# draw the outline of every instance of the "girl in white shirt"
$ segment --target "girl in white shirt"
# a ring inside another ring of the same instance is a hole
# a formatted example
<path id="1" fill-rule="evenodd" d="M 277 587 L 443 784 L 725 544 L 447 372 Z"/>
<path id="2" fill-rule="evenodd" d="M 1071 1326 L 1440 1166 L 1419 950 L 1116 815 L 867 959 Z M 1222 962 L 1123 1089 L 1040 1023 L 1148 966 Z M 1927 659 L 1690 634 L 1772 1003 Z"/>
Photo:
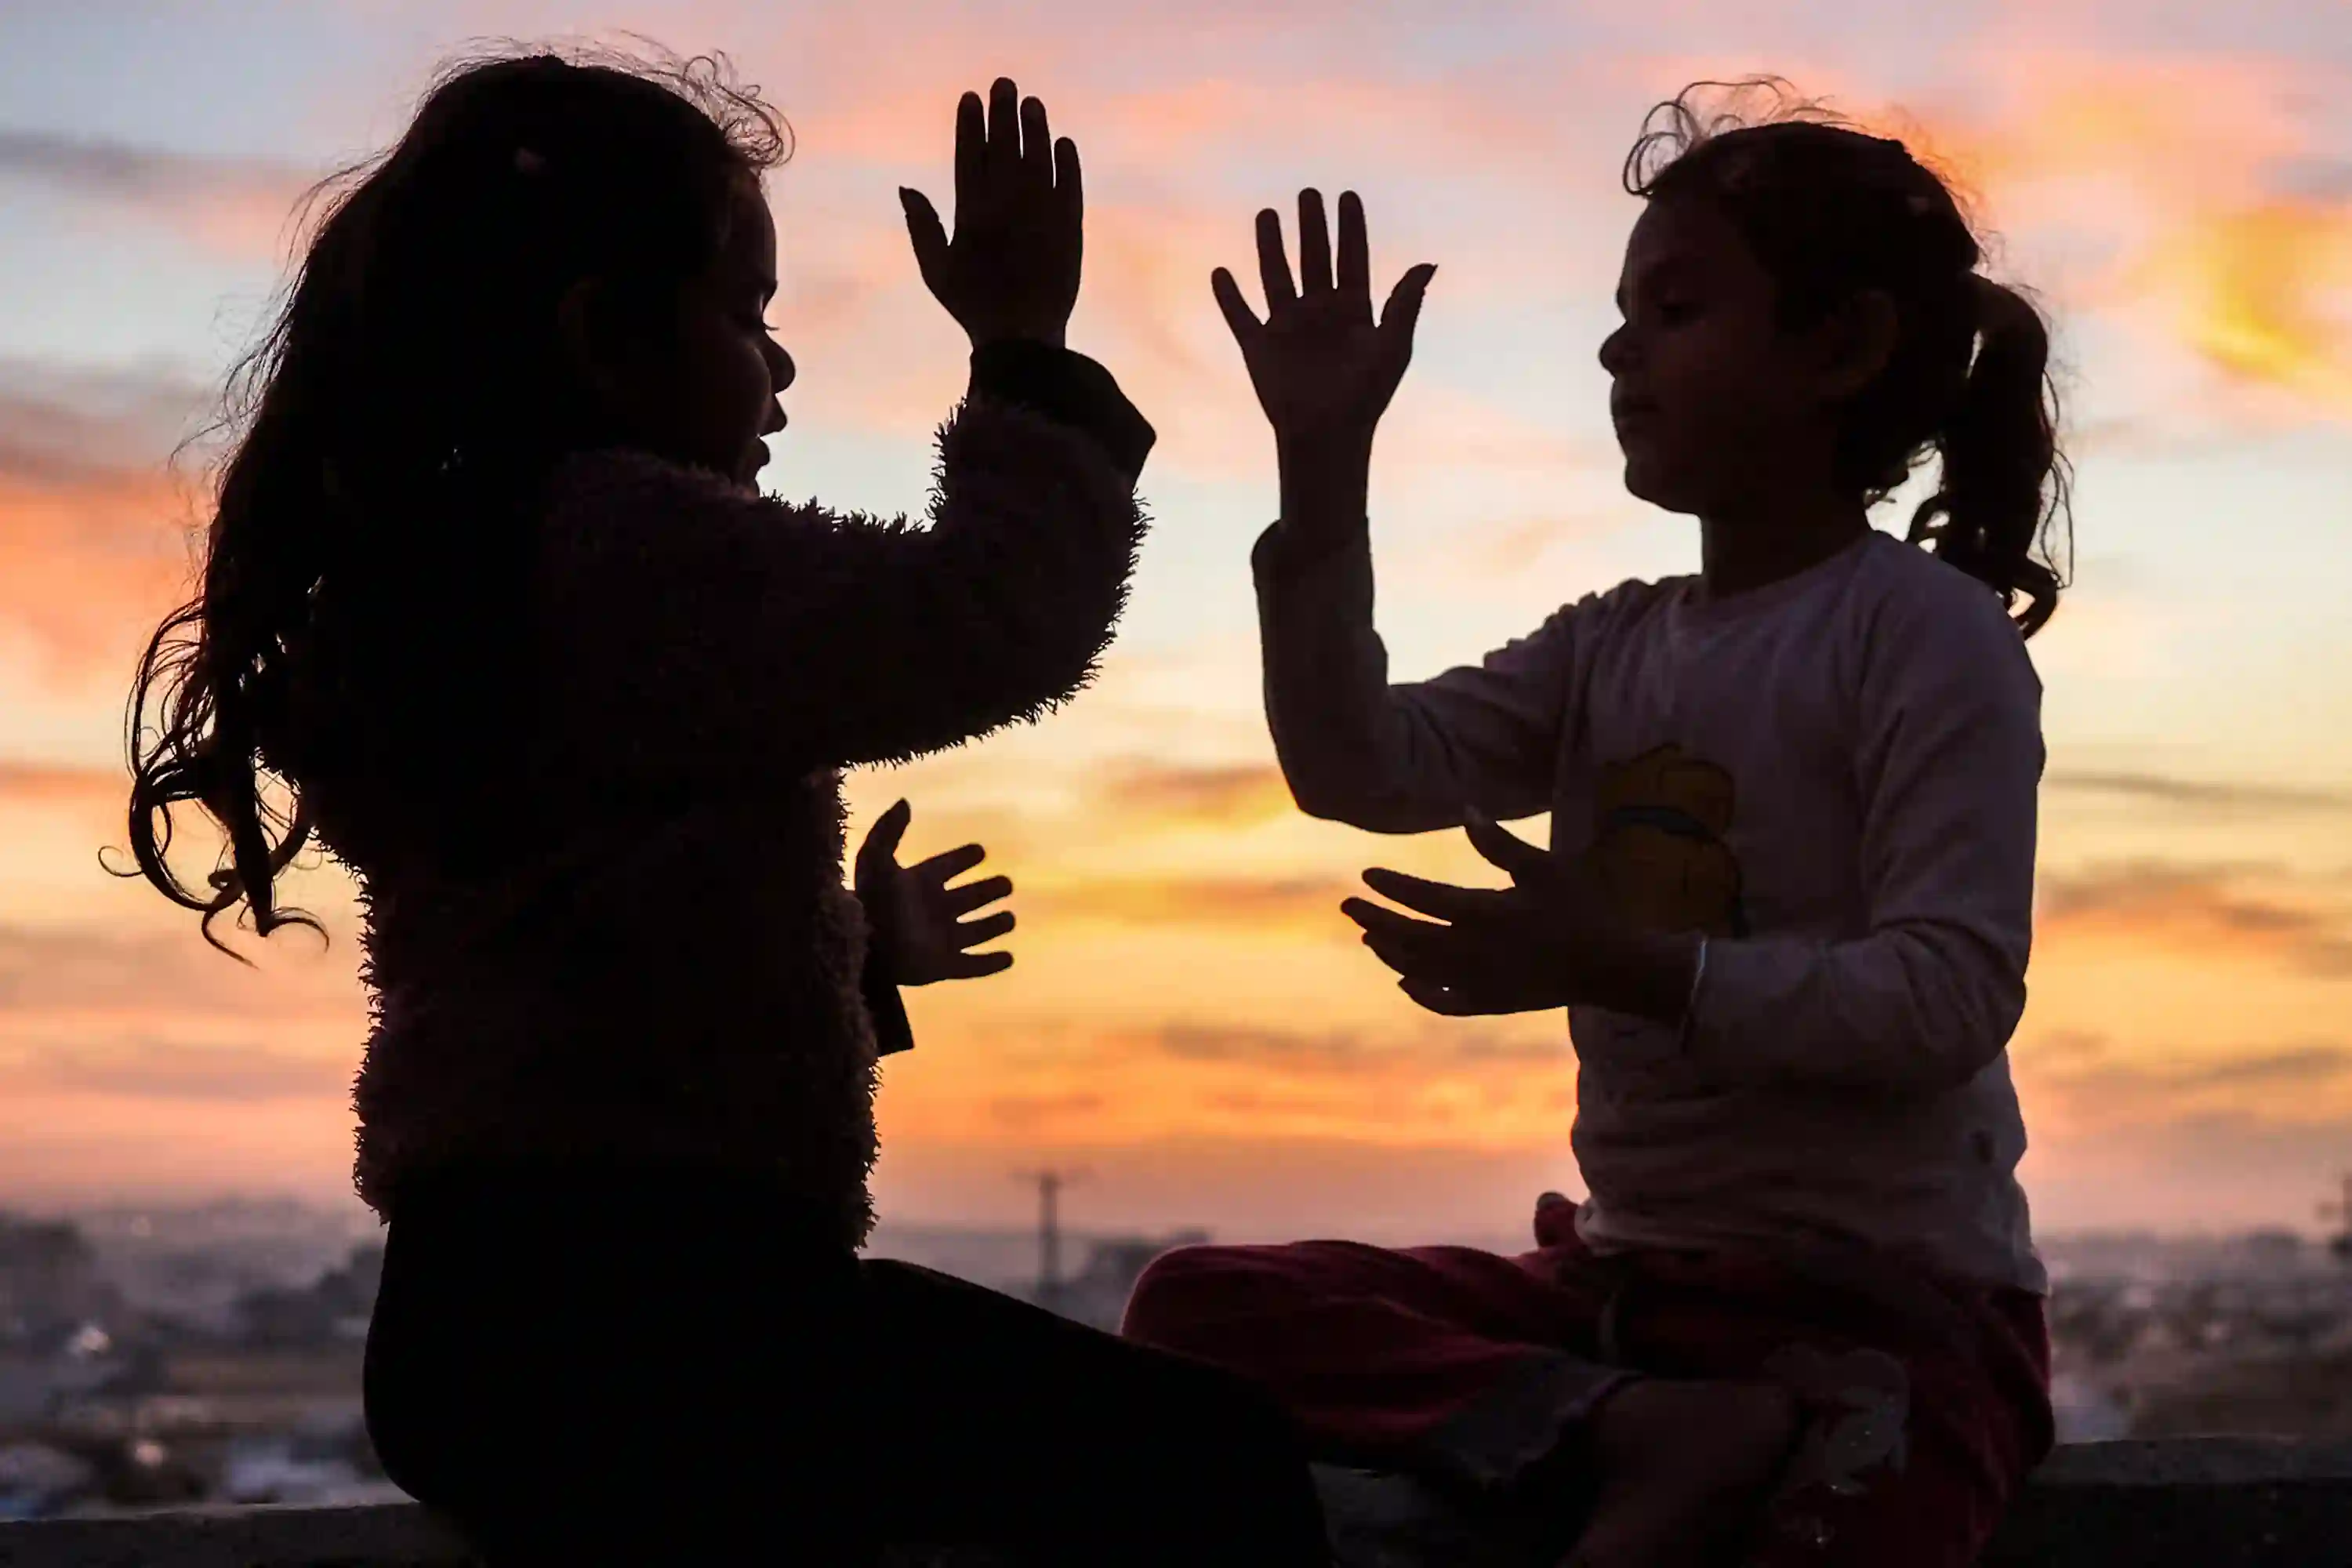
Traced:
<path id="1" fill-rule="evenodd" d="M 1223 271 L 1215 285 L 1278 439 L 1283 510 L 1256 551 L 1270 727 L 1295 797 L 1310 814 L 1392 834 L 1462 826 L 1513 885 L 1493 892 L 1370 870 L 1368 884 L 1412 914 L 1354 899 L 1344 907 L 1413 1002 L 1447 1016 L 1567 1008 L 1580 1073 L 1574 1145 L 1591 1198 L 1539 1205 L 1537 1252 L 1513 1259 L 1454 1247 L 1393 1252 L 1337 1242 L 1172 1254 L 1139 1284 L 1127 1332 L 1250 1373 L 1273 1387 L 1329 1457 L 1452 1478 L 1536 1519 L 1580 1565 L 1741 1562 L 1965 1564 L 2050 1440 L 2043 1276 L 2014 1172 L 2026 1143 L 2005 1051 L 2024 1004 L 2040 768 L 2039 687 L 2022 643 L 2053 612 L 2061 583 L 2045 549 L 2066 500 L 2042 323 L 2030 303 L 1979 273 L 1980 247 L 1945 184 L 1905 148 L 1804 110 L 1739 126 L 1685 94 L 1654 116 L 1626 170 L 1647 206 L 1630 240 L 1617 300 L 1625 320 L 1601 350 L 1631 492 L 1700 522 L 1702 573 L 1586 597 L 1472 668 L 1393 686 L 1374 629 L 1365 477 L 1373 430 L 1404 369 L 1430 267 L 1410 271 L 1374 322 L 1361 205 L 1342 196 L 1336 271 L 1318 194 L 1302 195 L 1297 287 L 1271 211 L 1258 218 L 1268 316 L 1261 322 Z M 1903 542 L 1873 530 L 1868 514 L 1933 451 L 1941 477 Z M 1549 854 L 1493 823 L 1549 810 Z"/>

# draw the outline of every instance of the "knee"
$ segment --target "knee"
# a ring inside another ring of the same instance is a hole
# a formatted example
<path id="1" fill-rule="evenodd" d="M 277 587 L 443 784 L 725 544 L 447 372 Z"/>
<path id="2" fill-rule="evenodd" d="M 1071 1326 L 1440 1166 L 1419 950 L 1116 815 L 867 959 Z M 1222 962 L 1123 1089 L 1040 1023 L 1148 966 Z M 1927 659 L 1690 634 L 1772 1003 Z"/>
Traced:
<path id="1" fill-rule="evenodd" d="M 1126 1307 L 1119 1331 L 1128 1339 L 1168 1348 L 1184 1348 L 1188 1329 L 1228 1307 L 1238 1285 L 1253 1272 L 1247 1258 L 1250 1248 L 1195 1246 L 1177 1248 L 1154 1259 L 1137 1279 Z"/>

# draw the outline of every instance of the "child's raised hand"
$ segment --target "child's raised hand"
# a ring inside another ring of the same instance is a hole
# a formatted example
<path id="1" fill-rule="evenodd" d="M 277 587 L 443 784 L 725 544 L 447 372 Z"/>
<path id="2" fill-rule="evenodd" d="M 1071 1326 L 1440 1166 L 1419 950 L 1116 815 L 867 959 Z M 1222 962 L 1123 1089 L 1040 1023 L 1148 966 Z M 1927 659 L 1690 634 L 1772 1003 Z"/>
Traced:
<path id="1" fill-rule="evenodd" d="M 1368 241 L 1361 203 L 1353 192 L 1341 194 L 1336 273 L 1321 193 L 1308 188 L 1299 196 L 1299 278 L 1294 286 L 1277 213 L 1267 208 L 1257 216 L 1257 248 L 1267 313 L 1263 322 L 1252 312 L 1230 270 L 1217 268 L 1212 279 L 1215 296 L 1244 355 L 1255 392 L 1282 447 L 1287 450 L 1368 452 L 1375 427 L 1399 384 L 1411 358 L 1413 331 L 1435 265 L 1423 264 L 1409 269 L 1391 290 L 1376 322 L 1370 303 Z"/>
<path id="2" fill-rule="evenodd" d="M 929 199 L 909 187 L 899 192 L 920 273 L 929 289 L 964 328 L 974 348 L 1015 338 L 1061 344 L 1078 292 L 1082 257 L 1083 191 L 1077 151 L 1071 140 L 1051 138 L 1045 106 L 1035 97 L 1022 100 L 1013 80 L 1001 78 L 993 83 L 985 112 L 979 94 L 967 92 L 959 102 L 955 159 L 955 233 L 950 239 Z"/>
<path id="3" fill-rule="evenodd" d="M 856 857 L 856 889 L 878 949 L 887 954 L 892 978 L 899 985 L 924 985 L 945 980 L 978 977 L 1003 972 L 1014 961 L 1009 952 L 975 952 L 969 951 L 1009 932 L 1016 923 L 1010 910 L 975 919 L 964 918 L 1010 896 L 1013 886 L 1001 875 L 951 888 L 948 883 L 980 865 L 987 852 L 973 843 L 904 868 L 898 864 L 897 852 L 911 816 L 910 805 L 902 799 L 877 820 Z"/>

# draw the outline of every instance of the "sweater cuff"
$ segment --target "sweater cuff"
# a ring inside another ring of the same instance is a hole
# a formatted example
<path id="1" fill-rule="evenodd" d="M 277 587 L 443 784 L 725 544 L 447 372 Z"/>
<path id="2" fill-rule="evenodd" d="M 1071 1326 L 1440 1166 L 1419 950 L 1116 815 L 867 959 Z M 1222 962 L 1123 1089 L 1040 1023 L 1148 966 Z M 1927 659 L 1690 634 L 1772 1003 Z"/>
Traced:
<path id="1" fill-rule="evenodd" d="M 1262 611 L 1276 592 L 1344 606 L 1349 614 L 1370 617 L 1373 590 L 1373 566 L 1368 536 L 1360 534 L 1344 541 L 1302 542 L 1278 521 L 1263 531 L 1250 555 L 1254 579 Z"/>
<path id="2" fill-rule="evenodd" d="M 1139 473 L 1157 437 L 1152 427 L 1126 397 L 1108 371 L 1096 362 L 1074 352 L 1031 340 L 1008 340 L 979 347 L 971 357 L 970 394 L 1023 406 L 1080 431 L 1097 443 L 1131 482 Z"/>
<path id="3" fill-rule="evenodd" d="M 887 957 L 873 952 L 866 958 L 861 979 L 862 994 L 871 1023 L 878 1057 L 911 1050 L 915 1043 L 899 989 L 888 974 Z"/>

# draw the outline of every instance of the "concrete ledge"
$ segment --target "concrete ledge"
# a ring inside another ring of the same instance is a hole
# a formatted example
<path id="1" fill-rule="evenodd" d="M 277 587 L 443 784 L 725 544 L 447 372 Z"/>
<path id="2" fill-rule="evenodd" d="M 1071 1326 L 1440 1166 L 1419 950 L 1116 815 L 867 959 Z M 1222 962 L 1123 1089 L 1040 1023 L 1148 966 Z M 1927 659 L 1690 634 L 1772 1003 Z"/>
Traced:
<path id="1" fill-rule="evenodd" d="M 0 1524 L 0 1568 L 467 1568 L 472 1560 L 457 1538 L 414 1504 L 395 1503 L 337 1508 L 265 1507 L 184 1510 L 118 1518 L 56 1520 Z"/>
<path id="2" fill-rule="evenodd" d="M 2061 1449 L 2037 1477 L 1984 1560 L 1984 1568 L 2328 1568 L 2352 1563 L 2352 1445 L 2218 1438 L 2087 1444 Z M 144 1516 L 0 1524 L 0 1568 L 468 1568 L 471 1560 L 456 1537 L 412 1504 L 355 1507 L 178 1510 Z M 1513 1542 L 1471 1536 L 1461 1519 L 1407 1480 L 1332 1469 L 1321 1476 L 1343 1564 L 1409 1568 L 1539 1568 Z M 897 1568 L 980 1568 L 978 1556 L 907 1553 Z"/>
<path id="3" fill-rule="evenodd" d="M 2055 1453 L 2014 1510 L 1984 1562 L 1984 1568 L 2068 1568 L 2075 1564 L 2193 1565 L 2197 1568 L 2337 1568 L 2352 1562 L 2352 1443 L 2316 1444 L 2253 1438 L 2207 1438 L 2073 1445 Z"/>

